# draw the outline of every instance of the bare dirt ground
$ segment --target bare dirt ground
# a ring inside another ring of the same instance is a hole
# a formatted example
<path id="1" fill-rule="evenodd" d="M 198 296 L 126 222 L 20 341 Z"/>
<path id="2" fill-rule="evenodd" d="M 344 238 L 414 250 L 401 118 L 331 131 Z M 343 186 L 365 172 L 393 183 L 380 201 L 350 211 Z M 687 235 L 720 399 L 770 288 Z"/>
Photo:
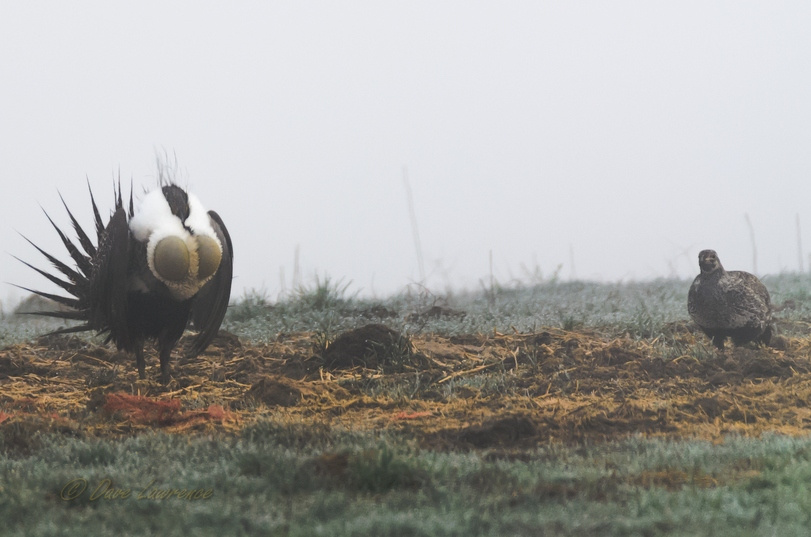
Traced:
<path id="1" fill-rule="evenodd" d="M 69 434 L 112 437 L 150 430 L 177 432 L 237 432 L 260 418 L 304 426 L 401 432 L 426 449 L 485 449 L 516 454 L 542 444 L 613 440 L 636 434 L 722 441 L 730 433 L 755 436 L 770 431 L 796 436 L 811 431 L 811 340 L 782 337 L 779 347 L 745 347 L 716 352 L 705 338 L 686 323 L 668 326 L 665 336 L 652 340 L 612 339 L 592 330 L 566 331 L 550 327 L 531 334 L 483 334 L 455 337 L 419 335 L 407 338 L 379 324 L 342 334 L 325 348 L 312 333 L 282 335 L 270 344 L 250 345 L 224 331 L 200 358 L 172 360 L 174 380 L 165 386 L 159 383 L 155 353 L 147 355 L 147 380 L 139 380 L 133 359 L 112 349 L 72 337 L 52 336 L 0 350 L 0 430 L 5 430 L 7 443 L 17 437 L 23 450 L 32 431 L 58 431 Z"/>

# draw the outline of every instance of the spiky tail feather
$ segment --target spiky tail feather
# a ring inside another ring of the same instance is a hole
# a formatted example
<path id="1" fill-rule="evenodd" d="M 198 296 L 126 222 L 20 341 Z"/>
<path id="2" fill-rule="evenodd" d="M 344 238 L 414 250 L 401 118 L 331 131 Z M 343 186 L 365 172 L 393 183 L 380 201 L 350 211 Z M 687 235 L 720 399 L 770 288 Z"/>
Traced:
<path id="1" fill-rule="evenodd" d="M 37 272 L 70 294 L 72 296 L 67 297 L 19 286 L 17 287 L 67 307 L 71 310 L 64 310 L 24 312 L 28 314 L 58 318 L 67 320 L 84 321 L 84 324 L 55 330 L 52 334 L 81 332 L 100 329 L 91 323 L 90 289 L 94 258 L 97 254 L 97 247 L 91 240 L 68 207 L 60 193 L 60 198 L 67 213 L 82 250 L 77 247 L 55 223 L 47 213 L 43 211 L 76 265 L 76 269 L 72 268 L 38 246 L 25 236 L 22 237 L 45 257 L 67 280 L 62 279 L 15 256 L 16 259 Z M 88 189 L 90 196 L 98 245 L 106 229 L 101 217 L 88 180 Z M 123 207 L 122 191 L 119 178 L 118 189 L 114 188 L 116 209 Z M 130 217 L 133 213 L 133 198 L 131 189 L 129 207 Z"/>

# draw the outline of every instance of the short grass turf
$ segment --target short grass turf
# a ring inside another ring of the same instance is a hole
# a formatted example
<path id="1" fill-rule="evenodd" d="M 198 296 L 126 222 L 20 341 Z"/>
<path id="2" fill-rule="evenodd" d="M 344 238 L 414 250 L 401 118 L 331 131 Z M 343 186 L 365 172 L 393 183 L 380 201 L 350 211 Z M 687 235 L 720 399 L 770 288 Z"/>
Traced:
<path id="1" fill-rule="evenodd" d="M 146 433 L 123 439 L 78 439 L 46 433 L 37 449 L 25 456 L 7 456 L 0 461 L 0 506 L 4 535 L 112 534 L 117 535 L 184 534 L 209 535 L 587 535 L 803 535 L 811 520 L 811 441 L 771 434 L 759 438 L 729 437 L 722 443 L 635 438 L 597 444 L 537 447 L 510 458 L 479 452 L 438 452 L 418 449 L 408 438 L 336 430 L 316 432 L 262 421 L 231 437 Z"/>

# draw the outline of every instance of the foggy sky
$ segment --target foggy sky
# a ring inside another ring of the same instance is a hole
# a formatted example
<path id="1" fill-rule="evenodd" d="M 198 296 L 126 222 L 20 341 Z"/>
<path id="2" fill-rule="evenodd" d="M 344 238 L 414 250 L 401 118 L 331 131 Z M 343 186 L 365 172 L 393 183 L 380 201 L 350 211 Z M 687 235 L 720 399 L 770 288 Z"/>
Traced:
<path id="1" fill-rule="evenodd" d="M 387 296 L 421 280 L 402 176 L 407 166 L 429 290 L 474 289 L 492 272 L 502 284 L 538 271 L 545 277 L 623 281 L 697 274 L 697 251 L 713 247 L 727 268 L 753 270 L 753 250 L 746 215 L 753 226 L 759 275 L 799 270 L 798 219 L 806 271 L 811 262 L 811 5 L 804 2 L 149 2 L 0 2 L 0 222 L 0 281 L 54 290 L 9 253 L 45 267 L 47 263 L 17 232 L 61 255 L 63 250 L 39 206 L 63 226 L 69 225 L 58 193 L 89 228 L 89 181 L 105 214 L 111 209 L 113 177 L 141 191 L 156 186 L 155 152 L 178 156 L 180 182 L 225 219 L 235 250 L 234 298 L 253 288 L 274 298 L 292 282 L 296 249 L 303 283 L 326 274 L 364 295 Z M 23 294 L 5 284 L 0 299 L 10 304 Z"/>

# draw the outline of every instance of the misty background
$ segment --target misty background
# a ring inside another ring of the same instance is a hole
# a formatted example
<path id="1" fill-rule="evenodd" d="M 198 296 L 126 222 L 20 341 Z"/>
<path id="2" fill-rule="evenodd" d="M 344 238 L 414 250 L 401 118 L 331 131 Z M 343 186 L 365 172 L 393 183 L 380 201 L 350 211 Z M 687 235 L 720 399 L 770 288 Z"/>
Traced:
<path id="1" fill-rule="evenodd" d="M 695 276 L 699 249 L 715 248 L 726 268 L 766 274 L 811 269 L 811 4 L 803 2 L 298 2 L 32 2 L 0 2 L 0 223 L 0 280 L 49 291 L 55 288 L 11 256 L 45 267 L 47 263 L 17 232 L 68 260 L 40 205 L 65 229 L 70 226 L 58 193 L 89 230 L 92 222 L 86 181 L 90 183 L 104 216 L 111 210 L 114 177 L 140 192 L 157 184 L 156 153 L 178 159 L 178 181 L 221 215 L 233 238 L 235 256 L 233 299 L 255 289 L 275 299 L 297 282 L 311 285 L 316 274 L 345 282 L 362 296 L 387 296 L 421 283 L 433 291 L 475 289 L 492 277 L 503 284 L 553 278 L 616 281 Z M 405 180 L 407 174 L 424 262 L 424 283 L 415 245 Z M 0 298 L 7 309 L 27 294 L 4 283 Z"/>

